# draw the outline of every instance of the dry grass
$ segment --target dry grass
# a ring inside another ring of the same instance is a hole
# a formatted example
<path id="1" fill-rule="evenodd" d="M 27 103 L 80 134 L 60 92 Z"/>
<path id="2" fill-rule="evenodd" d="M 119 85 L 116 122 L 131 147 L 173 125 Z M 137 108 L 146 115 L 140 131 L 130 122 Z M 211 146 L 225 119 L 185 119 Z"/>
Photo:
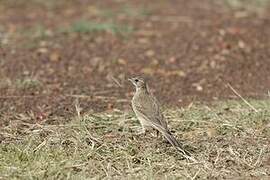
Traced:
<path id="1" fill-rule="evenodd" d="M 244 9 L 253 12 L 259 12 L 265 10 L 265 7 L 266 9 L 268 5 L 269 6 L 270 1 L 268 0 L 224 0 L 223 4 L 224 3 L 228 5 L 233 8 L 240 9 Z"/>
<path id="2" fill-rule="evenodd" d="M 201 105 L 192 106 L 185 109 L 166 110 L 165 114 L 174 133 L 182 141 L 184 145 L 200 163 L 195 164 L 185 159 L 170 146 L 161 139 L 157 139 L 150 133 L 145 137 L 136 136 L 133 129 L 138 124 L 133 114 L 120 112 L 80 115 L 80 107 L 76 106 L 78 112 L 72 120 L 65 124 L 49 125 L 45 122 L 40 124 L 32 124 L 30 116 L 21 114 L 16 121 L 12 121 L 0 131 L 0 179 L 83 179 L 90 178 L 136 179 L 140 178 L 145 179 L 170 179 L 181 178 L 185 179 L 242 178 L 266 178 L 270 176 L 270 150 L 269 146 L 270 130 L 270 101 L 253 101 L 249 102 L 260 112 L 254 113 L 243 103 L 228 101 L 210 107 Z"/>

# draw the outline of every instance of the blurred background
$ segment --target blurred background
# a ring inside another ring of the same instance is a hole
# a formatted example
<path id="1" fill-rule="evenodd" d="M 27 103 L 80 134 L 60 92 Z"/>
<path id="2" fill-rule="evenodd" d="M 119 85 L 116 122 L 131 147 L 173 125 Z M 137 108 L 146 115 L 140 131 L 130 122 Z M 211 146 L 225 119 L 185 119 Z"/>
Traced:
<path id="1" fill-rule="evenodd" d="M 270 84 L 270 0 L 157 0 L 153 1 L 145 0 L 112 0 L 108 1 L 90 0 L 0 0 L 0 116 L 10 119 L 16 119 L 19 113 L 27 113 L 33 115 L 33 120 L 38 121 L 52 117 L 67 117 L 74 114 L 74 103 L 77 99 L 83 111 L 102 111 L 129 108 L 133 88 L 126 79 L 137 75 L 147 78 L 152 90 L 162 103 L 172 107 L 180 107 L 196 101 L 205 102 L 236 97 L 227 84 L 231 84 L 243 97 L 261 98 L 266 97 Z"/>

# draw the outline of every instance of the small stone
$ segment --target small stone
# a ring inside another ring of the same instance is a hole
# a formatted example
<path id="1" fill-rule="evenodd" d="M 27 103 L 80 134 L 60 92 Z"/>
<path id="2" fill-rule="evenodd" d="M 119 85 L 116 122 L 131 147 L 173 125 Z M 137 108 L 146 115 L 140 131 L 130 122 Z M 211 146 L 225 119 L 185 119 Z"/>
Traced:
<path id="1" fill-rule="evenodd" d="M 156 53 L 152 50 L 147 50 L 145 53 L 146 56 L 149 57 L 153 57 L 155 54 Z"/>
<path id="2" fill-rule="evenodd" d="M 238 43 L 239 48 L 244 49 L 246 46 L 244 42 L 240 40 Z"/>
<path id="3" fill-rule="evenodd" d="M 127 64 L 126 61 L 127 60 L 125 60 L 121 58 L 117 60 L 118 64 L 122 65 L 126 65 Z"/>

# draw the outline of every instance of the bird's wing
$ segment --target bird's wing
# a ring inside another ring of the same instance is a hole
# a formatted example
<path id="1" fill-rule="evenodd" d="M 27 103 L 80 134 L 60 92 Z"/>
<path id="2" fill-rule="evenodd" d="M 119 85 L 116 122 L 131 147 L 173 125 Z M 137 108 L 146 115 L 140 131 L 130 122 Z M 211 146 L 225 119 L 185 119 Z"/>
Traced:
<path id="1" fill-rule="evenodd" d="M 142 97 L 138 97 L 140 98 L 136 100 L 137 102 L 138 103 L 134 102 L 133 105 L 133 107 L 134 109 L 148 120 L 160 125 L 166 129 L 167 129 L 167 123 L 160 110 L 160 107 L 157 100 L 154 96 L 144 96 Z"/>
<path id="2" fill-rule="evenodd" d="M 152 99 L 154 108 L 156 112 L 156 117 L 158 117 L 158 119 L 161 125 L 167 129 L 167 122 L 163 115 L 161 111 L 160 105 L 158 101 L 155 96 L 151 95 L 150 98 Z"/>

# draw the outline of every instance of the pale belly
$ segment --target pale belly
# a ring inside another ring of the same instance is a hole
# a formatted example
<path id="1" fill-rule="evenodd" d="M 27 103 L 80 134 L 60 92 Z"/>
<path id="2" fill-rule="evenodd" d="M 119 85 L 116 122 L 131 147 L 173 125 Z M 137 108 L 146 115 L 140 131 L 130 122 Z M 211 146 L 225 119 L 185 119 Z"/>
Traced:
<path id="1" fill-rule="evenodd" d="M 147 127 L 152 127 L 151 121 L 150 123 L 147 119 L 146 119 L 142 117 L 139 113 L 135 113 L 141 125 L 146 128 Z"/>

